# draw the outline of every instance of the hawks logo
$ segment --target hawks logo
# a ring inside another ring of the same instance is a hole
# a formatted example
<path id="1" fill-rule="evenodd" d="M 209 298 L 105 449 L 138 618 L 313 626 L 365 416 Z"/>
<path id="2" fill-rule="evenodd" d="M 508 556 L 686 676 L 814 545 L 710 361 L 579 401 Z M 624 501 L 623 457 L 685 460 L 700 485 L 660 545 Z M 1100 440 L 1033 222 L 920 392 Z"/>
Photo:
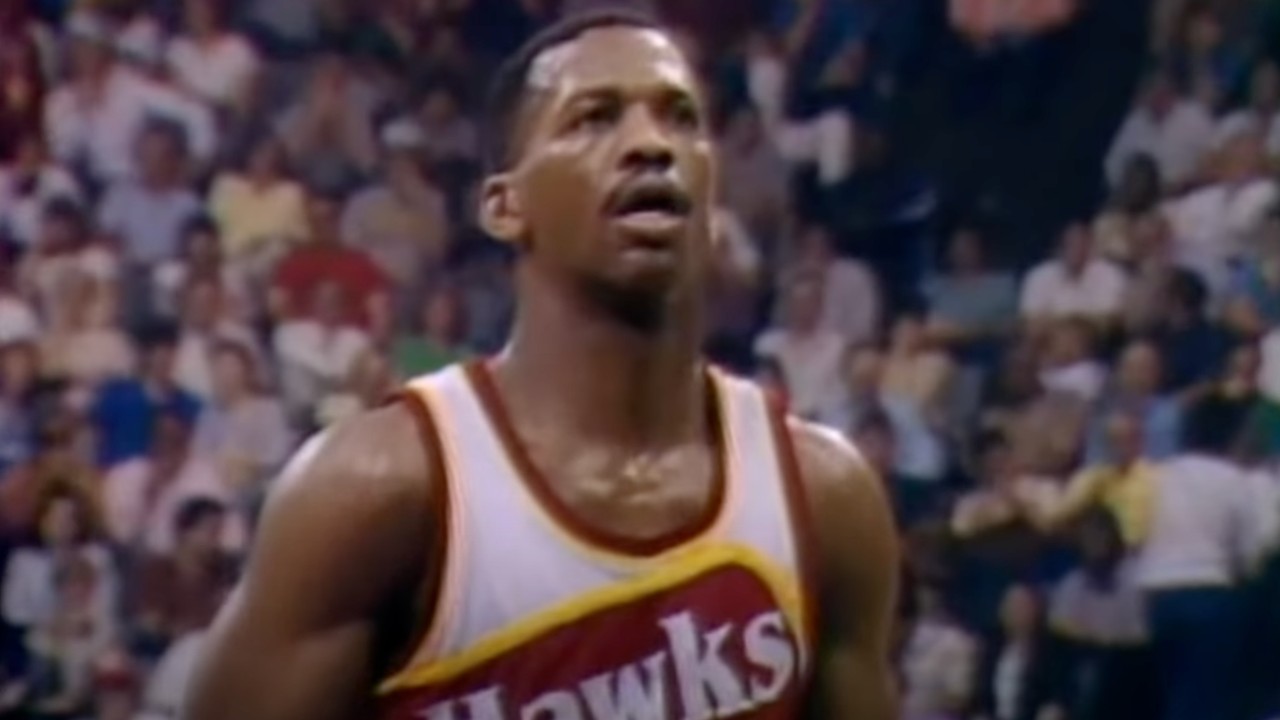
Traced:
<path id="1" fill-rule="evenodd" d="M 795 618 L 753 571 L 735 564 L 714 568 L 676 587 L 602 607 L 584 609 L 575 616 L 560 616 L 508 648 L 495 646 L 471 659 L 466 654 L 425 668 L 418 684 L 393 688 L 384 699 L 384 717 L 426 720 L 708 720 L 712 718 L 791 718 L 797 714 L 805 660 Z"/>

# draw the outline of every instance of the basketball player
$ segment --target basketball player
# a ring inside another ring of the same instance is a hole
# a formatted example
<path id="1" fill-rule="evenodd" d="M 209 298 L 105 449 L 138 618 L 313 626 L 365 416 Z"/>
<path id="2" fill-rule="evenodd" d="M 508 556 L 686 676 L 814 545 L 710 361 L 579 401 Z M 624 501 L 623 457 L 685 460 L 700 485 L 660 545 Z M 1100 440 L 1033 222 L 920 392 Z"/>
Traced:
<path id="1" fill-rule="evenodd" d="M 566 21 L 534 39 L 499 77 L 492 108 L 491 159 L 480 215 L 487 232 L 517 246 L 518 315 L 508 349 L 499 357 L 452 368 L 409 383 L 404 400 L 342 424 L 306 445 L 285 472 L 266 510 L 246 578 L 216 623 L 188 699 L 186 720 L 343 720 L 375 717 L 432 720 L 514 720 L 768 718 L 895 719 L 887 657 L 898 560 L 893 529 L 877 481 L 852 449 L 833 434 L 782 416 L 754 386 L 707 368 L 699 356 L 701 283 L 715 252 L 709 218 L 714 196 L 712 144 L 693 72 L 669 37 L 641 16 L 595 13 Z"/>

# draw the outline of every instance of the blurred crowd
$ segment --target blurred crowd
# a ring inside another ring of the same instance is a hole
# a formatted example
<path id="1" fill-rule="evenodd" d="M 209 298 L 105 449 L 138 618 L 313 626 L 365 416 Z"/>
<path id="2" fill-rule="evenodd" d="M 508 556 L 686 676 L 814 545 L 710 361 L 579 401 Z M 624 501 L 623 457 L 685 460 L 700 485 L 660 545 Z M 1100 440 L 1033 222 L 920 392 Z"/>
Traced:
<path id="1" fill-rule="evenodd" d="M 1100 198 L 1048 236 L 1029 239 L 1035 261 L 1014 267 L 989 202 L 959 208 L 898 127 L 929 4 L 910 0 L 658 1 L 705 81 L 720 141 L 723 187 L 714 218 L 722 252 L 710 287 L 709 355 L 782 395 L 795 413 L 846 432 L 881 476 L 902 529 L 905 579 L 896 660 L 906 720 L 1256 720 L 1280 717 L 1280 574 L 1274 550 L 1280 525 L 1280 152 L 1280 4 L 1271 0 L 1151 0 L 1146 37 L 1151 52 L 1128 115 L 1113 117 L 1111 149 L 1087 158 Z M 173 718 L 202 634 L 236 579 L 263 496 L 284 460 L 307 434 L 382 401 L 403 380 L 501 347 L 512 310 L 508 253 L 473 227 L 482 128 L 480 90 L 499 61 L 555 14 L 599 3 L 538 0 L 0 0 L 0 541 L 5 558 L 0 607 L 0 718 Z M 1038 75 L 990 73 L 990 66 L 1018 67 L 1098 8 L 1086 0 L 952 0 L 942 17 L 947 42 L 975 68 L 964 102 L 1001 102 L 1036 89 Z"/>

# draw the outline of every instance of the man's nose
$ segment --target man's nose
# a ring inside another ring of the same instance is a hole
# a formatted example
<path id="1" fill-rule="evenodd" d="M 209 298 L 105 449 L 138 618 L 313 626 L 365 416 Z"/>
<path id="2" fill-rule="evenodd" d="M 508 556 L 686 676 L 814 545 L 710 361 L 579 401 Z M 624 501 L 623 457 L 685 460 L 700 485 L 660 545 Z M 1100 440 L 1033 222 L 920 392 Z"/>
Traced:
<path id="1" fill-rule="evenodd" d="M 646 108 L 637 108 L 629 113 L 622 126 L 622 149 L 621 162 L 624 167 L 632 170 L 666 171 L 674 165 L 674 154 L 671 139 L 660 121 Z"/>

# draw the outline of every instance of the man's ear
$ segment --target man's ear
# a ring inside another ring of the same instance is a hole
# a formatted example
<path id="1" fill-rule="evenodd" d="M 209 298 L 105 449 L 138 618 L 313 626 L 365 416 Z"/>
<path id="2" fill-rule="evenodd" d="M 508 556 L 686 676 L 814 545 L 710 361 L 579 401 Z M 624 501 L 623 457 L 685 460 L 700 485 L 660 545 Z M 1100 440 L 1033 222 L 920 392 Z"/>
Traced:
<path id="1" fill-rule="evenodd" d="M 516 245 L 521 244 L 526 236 L 527 224 L 522 211 L 520 201 L 509 174 L 501 174 L 488 177 L 482 185 L 480 215 L 479 219 L 481 228 L 489 235 L 498 240 Z"/>

